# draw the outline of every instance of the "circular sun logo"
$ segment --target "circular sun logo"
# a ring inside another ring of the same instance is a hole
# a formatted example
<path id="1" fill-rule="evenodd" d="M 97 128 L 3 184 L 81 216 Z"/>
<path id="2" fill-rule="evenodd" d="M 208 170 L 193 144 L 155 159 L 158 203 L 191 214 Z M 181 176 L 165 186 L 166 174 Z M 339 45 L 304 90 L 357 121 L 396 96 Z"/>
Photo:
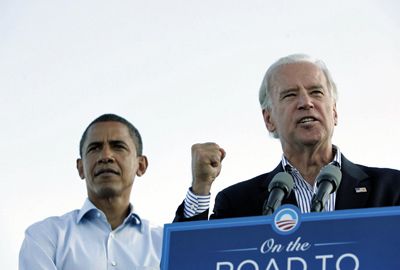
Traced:
<path id="1" fill-rule="evenodd" d="M 273 228 L 274 226 L 275 231 L 281 234 L 288 234 L 293 232 L 298 228 L 299 222 L 299 215 L 297 211 L 291 207 L 285 206 L 276 212 L 274 219 Z"/>

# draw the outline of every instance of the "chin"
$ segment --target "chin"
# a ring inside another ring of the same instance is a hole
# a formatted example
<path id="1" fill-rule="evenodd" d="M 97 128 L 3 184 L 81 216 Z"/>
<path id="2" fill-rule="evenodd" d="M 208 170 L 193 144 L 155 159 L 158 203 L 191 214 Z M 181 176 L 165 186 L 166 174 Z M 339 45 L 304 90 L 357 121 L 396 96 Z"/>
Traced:
<path id="1" fill-rule="evenodd" d="M 301 141 L 303 145 L 312 146 L 317 144 L 321 142 L 321 136 L 316 136 L 308 135 L 310 136 L 305 136 L 299 140 Z"/>
<path id="2" fill-rule="evenodd" d="M 309 146 L 314 146 L 318 144 L 320 142 L 318 141 L 307 141 L 302 143 L 304 144 L 302 145 Z"/>
<path id="3" fill-rule="evenodd" d="M 97 197 L 100 198 L 106 198 L 115 197 L 120 195 L 120 192 L 114 188 L 110 187 L 104 187 L 100 189 L 99 189 L 97 193 Z"/>
<path id="4" fill-rule="evenodd" d="M 326 138 L 326 133 L 323 131 L 319 129 L 309 129 L 305 130 L 302 130 L 304 131 L 298 134 L 298 139 L 305 142 L 307 141 L 312 142 L 318 142 L 324 139 L 325 136 Z"/>

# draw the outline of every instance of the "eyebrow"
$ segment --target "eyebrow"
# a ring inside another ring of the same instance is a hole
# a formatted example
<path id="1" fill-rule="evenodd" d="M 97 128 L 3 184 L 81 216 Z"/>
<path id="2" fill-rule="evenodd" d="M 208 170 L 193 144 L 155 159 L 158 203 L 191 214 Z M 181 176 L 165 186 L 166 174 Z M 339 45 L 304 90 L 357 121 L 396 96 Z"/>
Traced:
<path id="1" fill-rule="evenodd" d="M 99 141 L 96 141 L 89 143 L 86 148 L 86 149 L 90 147 L 91 146 L 96 146 L 104 144 L 103 143 Z"/>
<path id="2" fill-rule="evenodd" d="M 285 89 L 280 92 L 279 95 L 282 96 L 289 93 L 293 92 L 297 92 L 299 89 L 299 87 L 292 87 Z M 306 87 L 306 90 L 321 89 L 325 89 L 322 84 L 313 84 L 311 85 Z"/>
<path id="3" fill-rule="evenodd" d="M 128 146 L 128 145 L 125 141 L 121 140 L 110 140 L 107 142 L 111 145 L 122 144 L 126 146 Z"/>
<path id="4" fill-rule="evenodd" d="M 298 87 L 294 87 L 286 89 L 285 89 L 280 92 L 279 95 L 281 97 L 289 93 L 293 92 L 297 92 L 299 90 Z"/>
<path id="5" fill-rule="evenodd" d="M 121 140 L 108 140 L 107 142 L 111 145 L 124 144 L 122 145 L 128 146 L 128 145 L 125 141 Z M 94 141 L 90 143 L 89 143 L 86 148 L 86 149 L 92 146 L 100 146 L 104 144 L 103 141 Z"/>

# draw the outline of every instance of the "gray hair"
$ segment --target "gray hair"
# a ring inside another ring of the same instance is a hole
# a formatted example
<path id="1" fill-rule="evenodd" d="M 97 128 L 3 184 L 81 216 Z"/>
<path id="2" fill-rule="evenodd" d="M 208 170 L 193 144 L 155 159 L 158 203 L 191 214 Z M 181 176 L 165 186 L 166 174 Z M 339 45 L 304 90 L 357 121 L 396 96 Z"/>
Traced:
<path id="1" fill-rule="evenodd" d="M 321 69 L 325 76 L 327 81 L 328 87 L 335 101 L 337 100 L 338 95 L 336 86 L 328 69 L 323 61 L 319 59 L 317 59 L 305 54 L 294 54 L 281 58 L 271 65 L 267 71 L 263 79 L 259 92 L 259 101 L 262 109 L 272 109 L 271 93 L 273 86 L 271 82 L 271 79 L 278 67 L 286 64 L 290 64 L 302 62 L 306 62 L 314 64 Z"/>

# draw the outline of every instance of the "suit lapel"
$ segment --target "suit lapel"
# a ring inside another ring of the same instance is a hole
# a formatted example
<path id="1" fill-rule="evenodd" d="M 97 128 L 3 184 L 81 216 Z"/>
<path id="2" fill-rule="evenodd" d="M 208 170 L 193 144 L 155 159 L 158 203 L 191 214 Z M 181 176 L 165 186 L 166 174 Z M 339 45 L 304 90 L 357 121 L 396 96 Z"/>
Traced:
<path id="1" fill-rule="evenodd" d="M 365 208 L 369 195 L 371 191 L 370 181 L 365 181 L 369 176 L 357 166 L 348 160 L 342 155 L 342 180 L 338 189 L 336 196 L 336 203 L 335 210 Z"/>

